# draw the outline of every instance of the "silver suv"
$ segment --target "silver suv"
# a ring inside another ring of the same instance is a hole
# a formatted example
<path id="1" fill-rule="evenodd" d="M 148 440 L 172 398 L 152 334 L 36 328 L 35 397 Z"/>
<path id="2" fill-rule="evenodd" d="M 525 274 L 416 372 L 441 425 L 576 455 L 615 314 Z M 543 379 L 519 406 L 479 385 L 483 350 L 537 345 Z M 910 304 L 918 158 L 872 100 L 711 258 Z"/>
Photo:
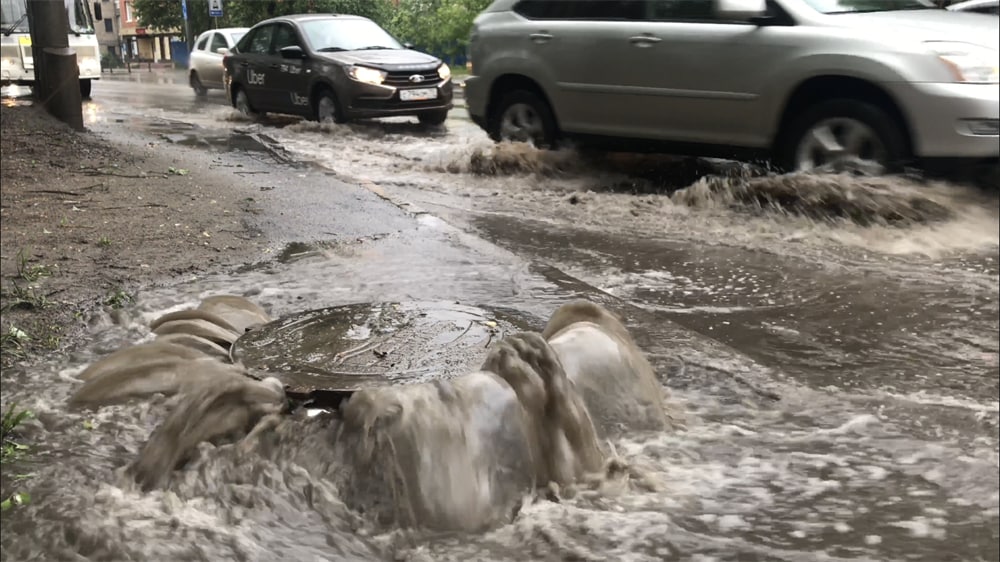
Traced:
<path id="1" fill-rule="evenodd" d="M 531 141 L 540 146 L 552 146 L 565 137 L 590 145 L 625 150 L 651 150 L 730 158 L 769 157 L 785 169 L 800 171 L 846 159 L 863 159 L 893 170 L 904 165 L 981 161 L 993 166 L 1000 160 L 1000 28 L 997 17 L 946 11 L 925 0 L 496 0 L 475 19 L 470 39 L 471 74 L 464 84 L 470 117 L 495 140 Z"/>

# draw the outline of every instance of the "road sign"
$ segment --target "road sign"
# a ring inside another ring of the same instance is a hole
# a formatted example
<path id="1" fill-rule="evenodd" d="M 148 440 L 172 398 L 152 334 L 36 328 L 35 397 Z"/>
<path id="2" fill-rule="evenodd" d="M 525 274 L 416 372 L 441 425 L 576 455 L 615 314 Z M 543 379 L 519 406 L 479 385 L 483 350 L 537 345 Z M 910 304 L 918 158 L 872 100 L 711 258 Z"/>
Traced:
<path id="1" fill-rule="evenodd" d="M 209 0 L 209 13 L 210 17 L 223 17 L 223 6 L 222 0 Z"/>
<path id="2" fill-rule="evenodd" d="M 187 21 L 188 19 L 187 5 L 186 0 L 182 0 L 181 2 L 182 14 L 183 20 Z"/>

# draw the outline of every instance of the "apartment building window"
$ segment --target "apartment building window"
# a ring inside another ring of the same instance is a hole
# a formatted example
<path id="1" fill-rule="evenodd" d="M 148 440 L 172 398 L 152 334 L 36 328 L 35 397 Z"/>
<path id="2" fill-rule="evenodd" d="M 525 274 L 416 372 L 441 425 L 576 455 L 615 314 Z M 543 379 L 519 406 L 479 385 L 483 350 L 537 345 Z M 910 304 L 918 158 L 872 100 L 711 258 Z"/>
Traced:
<path id="1" fill-rule="evenodd" d="M 105 31 L 108 33 L 113 33 L 114 31 L 113 20 L 108 18 L 103 19 Z"/>
<path id="2" fill-rule="evenodd" d="M 125 10 L 125 21 L 130 22 L 134 21 L 133 18 L 133 8 L 131 2 L 124 2 Z"/>

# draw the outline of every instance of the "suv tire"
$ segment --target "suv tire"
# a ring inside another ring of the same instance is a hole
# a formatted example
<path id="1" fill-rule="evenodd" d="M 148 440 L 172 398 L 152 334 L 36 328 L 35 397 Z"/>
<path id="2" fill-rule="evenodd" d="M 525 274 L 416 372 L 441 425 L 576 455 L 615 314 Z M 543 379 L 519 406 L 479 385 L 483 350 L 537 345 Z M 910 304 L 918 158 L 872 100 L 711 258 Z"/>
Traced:
<path id="1" fill-rule="evenodd" d="M 534 92 L 527 90 L 515 90 L 503 94 L 488 117 L 487 128 L 490 137 L 497 142 L 508 140 L 532 141 L 537 148 L 547 149 L 555 148 L 558 132 L 554 115 L 547 102 Z M 511 125 L 519 129 L 515 131 L 511 129 Z"/>
<path id="2" fill-rule="evenodd" d="M 867 135 L 870 139 L 861 141 L 862 152 L 878 155 L 879 162 L 886 172 L 900 171 L 909 155 L 907 139 L 902 126 L 886 111 L 875 105 L 855 99 L 831 99 L 809 106 L 792 118 L 789 126 L 780 133 L 775 149 L 777 163 L 784 171 L 801 171 L 805 162 L 811 160 L 807 155 L 810 141 L 815 147 L 824 144 L 815 140 L 814 133 L 826 130 L 824 138 L 837 137 L 832 145 L 845 149 L 844 156 L 867 156 L 867 154 L 856 155 L 847 153 L 852 147 L 844 147 L 839 137 L 848 134 L 853 130 L 857 135 Z M 828 161 L 819 165 L 833 163 Z"/>

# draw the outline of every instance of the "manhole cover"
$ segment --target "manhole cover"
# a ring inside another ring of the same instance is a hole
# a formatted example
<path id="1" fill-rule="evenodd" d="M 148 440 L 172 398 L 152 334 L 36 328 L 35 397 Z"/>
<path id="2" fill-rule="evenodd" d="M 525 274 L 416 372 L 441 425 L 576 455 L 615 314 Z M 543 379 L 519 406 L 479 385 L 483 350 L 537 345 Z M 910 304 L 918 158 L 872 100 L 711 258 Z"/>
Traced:
<path id="1" fill-rule="evenodd" d="M 337 402 L 345 395 L 367 387 L 416 383 L 466 374 L 480 366 L 491 343 L 513 332 L 532 329 L 533 319 L 517 312 L 494 308 L 486 309 L 450 303 L 364 303 L 308 311 L 279 319 L 241 336 L 232 346 L 232 357 L 249 367 L 266 371 L 283 382 L 290 397 Z"/>

